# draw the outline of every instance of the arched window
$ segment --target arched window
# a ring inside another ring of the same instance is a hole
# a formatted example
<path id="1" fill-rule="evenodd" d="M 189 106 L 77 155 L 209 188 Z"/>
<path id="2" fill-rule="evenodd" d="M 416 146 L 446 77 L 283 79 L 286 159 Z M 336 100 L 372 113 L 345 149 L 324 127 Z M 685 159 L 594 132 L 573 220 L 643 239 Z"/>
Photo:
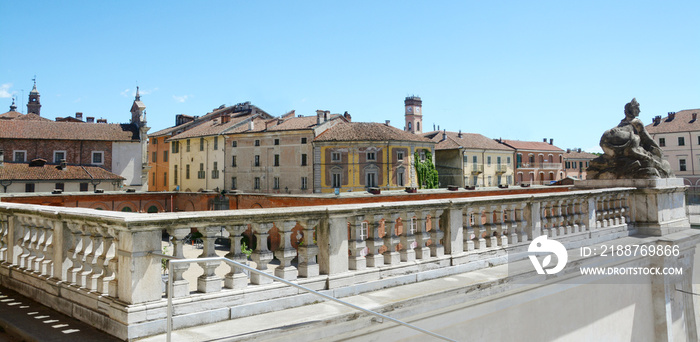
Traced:
<path id="1" fill-rule="evenodd" d="M 158 208 L 154 205 L 152 206 L 151 206 L 147 209 L 147 213 L 156 213 L 158 212 Z"/>
<path id="2" fill-rule="evenodd" d="M 416 125 L 416 131 L 420 131 L 420 122 L 417 122 Z"/>
<path id="3" fill-rule="evenodd" d="M 125 212 L 130 212 L 134 211 L 128 206 L 126 206 L 120 211 Z"/>
<path id="4" fill-rule="evenodd" d="M 412 123 L 410 122 L 409 121 L 407 126 L 409 131 L 412 129 Z"/>

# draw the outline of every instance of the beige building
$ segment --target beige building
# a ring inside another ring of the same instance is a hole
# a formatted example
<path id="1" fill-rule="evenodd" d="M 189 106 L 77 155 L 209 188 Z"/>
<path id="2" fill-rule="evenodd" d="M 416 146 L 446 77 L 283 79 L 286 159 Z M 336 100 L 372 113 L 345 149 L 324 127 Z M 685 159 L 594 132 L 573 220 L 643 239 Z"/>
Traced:
<path id="1" fill-rule="evenodd" d="M 700 187 L 700 121 L 698 121 L 698 113 L 700 113 L 700 109 L 691 109 L 677 112 L 669 112 L 666 117 L 656 116 L 653 120 L 652 124 L 646 126 L 646 129 L 663 151 L 664 158 L 670 163 L 671 168 L 675 175 L 684 179 L 685 184 L 694 187 L 692 188 Z"/>
<path id="2" fill-rule="evenodd" d="M 445 187 L 452 185 L 463 187 L 468 186 L 488 186 L 513 185 L 514 173 L 513 165 L 514 149 L 479 134 L 470 133 L 438 131 L 423 134 L 436 143 L 435 163 L 439 174 L 440 186 Z"/>
<path id="3" fill-rule="evenodd" d="M 567 149 L 563 155 L 564 165 L 564 177 L 571 177 L 579 180 L 583 180 L 587 179 L 587 175 L 586 171 L 589 166 L 589 162 L 597 157 L 597 155 L 583 151 L 579 148 L 577 149 Z"/>
<path id="4" fill-rule="evenodd" d="M 243 125 L 239 125 L 226 131 L 225 153 L 227 162 L 225 170 L 225 188 L 246 192 L 300 194 L 298 193 L 313 193 L 313 141 L 316 136 L 334 125 L 347 123 L 350 119 L 349 114 L 341 115 L 319 110 L 315 116 L 294 116 L 294 110 L 278 118 L 268 119 L 256 118 Z"/>

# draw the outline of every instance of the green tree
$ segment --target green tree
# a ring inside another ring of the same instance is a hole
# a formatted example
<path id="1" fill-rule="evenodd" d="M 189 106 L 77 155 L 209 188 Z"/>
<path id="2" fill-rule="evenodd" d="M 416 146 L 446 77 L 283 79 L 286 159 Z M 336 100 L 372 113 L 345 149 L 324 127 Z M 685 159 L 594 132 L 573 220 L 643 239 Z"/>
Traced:
<path id="1" fill-rule="evenodd" d="M 415 151 L 414 158 L 414 164 L 418 180 L 419 188 L 424 188 L 431 189 L 438 188 L 438 173 L 432 161 L 432 154 L 426 150 L 425 155 L 425 160 L 421 162 L 420 153 Z"/>

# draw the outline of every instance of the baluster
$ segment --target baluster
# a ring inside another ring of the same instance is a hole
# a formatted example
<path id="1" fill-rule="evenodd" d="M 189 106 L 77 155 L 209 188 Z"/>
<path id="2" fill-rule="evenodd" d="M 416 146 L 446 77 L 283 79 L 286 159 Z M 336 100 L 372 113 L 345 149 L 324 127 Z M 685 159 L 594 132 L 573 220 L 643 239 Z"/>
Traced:
<path id="1" fill-rule="evenodd" d="M 53 265 L 54 264 L 53 259 L 53 244 L 54 228 L 57 223 L 55 222 L 47 222 L 47 226 L 44 227 L 44 238 L 41 250 L 43 257 L 39 265 L 39 272 L 43 275 L 50 277 L 56 277 L 58 272 L 54 272 Z"/>
<path id="2" fill-rule="evenodd" d="M 25 269 L 31 271 L 33 258 L 35 257 L 35 253 L 32 244 L 33 240 L 36 235 L 34 228 L 29 220 L 24 220 L 26 221 L 22 224 L 24 232 L 23 236 L 22 247 L 24 252 L 20 256 L 21 263 L 20 266 Z"/>
<path id="3" fill-rule="evenodd" d="M 252 229 L 256 236 L 257 242 L 256 248 L 251 255 L 252 260 L 256 263 L 256 269 L 269 274 L 267 266 L 273 257 L 273 254 L 268 250 L 267 243 L 267 239 L 269 235 L 268 231 L 273 227 L 273 223 L 252 223 Z M 256 273 L 251 273 L 251 283 L 258 285 L 271 283 L 274 280 Z"/>
<path id="4" fill-rule="evenodd" d="M 389 221 L 385 220 L 385 233 L 383 239 L 384 245 L 388 248 L 383 254 L 384 260 L 384 264 L 389 265 L 394 265 L 400 263 L 400 254 L 396 250 L 399 240 L 398 236 L 396 234 L 397 221 L 399 217 L 399 213 L 391 213 L 390 216 L 391 220 Z"/>
<path id="5" fill-rule="evenodd" d="M 494 207 L 496 208 L 495 212 L 496 221 L 495 223 L 497 243 L 498 246 L 506 246 L 509 244 L 508 239 L 508 229 L 507 222 L 505 216 L 504 205 Z"/>
<path id="6" fill-rule="evenodd" d="M 98 244 L 92 231 L 94 227 L 86 227 L 86 230 L 82 236 L 86 247 L 84 250 L 82 261 L 83 269 L 79 277 L 79 285 L 86 288 L 90 290 L 94 290 L 93 285 L 96 289 L 96 284 L 93 284 L 91 280 L 95 269 L 95 264 L 94 262 Z"/>
<path id="7" fill-rule="evenodd" d="M 403 247 L 400 252 L 400 258 L 401 262 L 410 262 L 415 261 L 416 257 L 414 248 L 416 247 L 416 243 L 415 232 L 417 229 L 417 223 L 414 218 L 415 214 L 414 212 L 406 212 L 402 218 L 402 225 L 403 229 L 402 233 L 400 237 L 400 242 Z"/>
<path id="8" fill-rule="evenodd" d="M 515 209 L 515 204 L 511 204 L 504 207 L 508 215 L 507 225 L 508 227 L 508 235 L 509 243 L 514 244 L 520 242 L 520 237 L 518 233 L 519 229 L 522 229 L 518 225 Z"/>
<path id="9" fill-rule="evenodd" d="M 383 263 L 383 256 L 378 252 L 383 245 L 383 239 L 379 237 L 379 230 L 382 224 L 383 215 L 373 215 L 374 221 L 372 222 L 371 235 L 366 241 L 369 253 L 366 257 L 366 263 L 368 267 L 380 267 Z M 385 230 L 386 233 L 386 227 Z"/>
<path id="10" fill-rule="evenodd" d="M 487 248 L 491 248 L 497 246 L 497 242 L 493 235 L 494 228 L 493 213 L 493 207 L 485 207 L 484 214 L 485 216 L 484 233 L 483 233 L 486 245 Z"/>
<path id="11" fill-rule="evenodd" d="M 622 224 L 626 224 L 630 223 L 629 216 L 630 214 L 628 202 L 628 194 L 622 194 L 621 197 L 621 212 L 620 214 L 621 218 L 621 222 Z"/>
<path id="12" fill-rule="evenodd" d="M 550 237 L 555 237 L 557 232 L 553 229 L 554 225 L 554 219 L 552 216 L 552 202 L 545 202 L 547 201 L 541 203 L 542 219 L 542 231 L 543 235 L 546 235 Z"/>
<path id="13" fill-rule="evenodd" d="M 366 267 L 366 261 L 364 253 L 366 246 L 364 239 L 367 235 L 366 229 L 368 229 L 367 224 L 364 220 L 364 215 L 356 215 L 354 218 L 354 223 L 351 223 L 349 247 L 350 251 L 349 262 L 349 269 L 354 270 L 364 270 Z"/>
<path id="14" fill-rule="evenodd" d="M 526 202 L 523 202 L 518 205 L 516 205 L 514 209 L 516 220 L 518 227 L 520 235 L 519 242 L 526 242 L 531 238 L 532 234 L 532 228 L 533 230 L 532 224 L 528 224 L 528 223 L 525 217 L 524 211 L 527 204 Z"/>
<path id="15" fill-rule="evenodd" d="M 610 227 L 612 223 L 611 220 L 612 215 L 611 210 L 609 196 L 603 196 L 603 208 L 604 208 L 603 212 L 604 217 L 603 221 L 604 227 Z"/>
<path id="16" fill-rule="evenodd" d="M 106 245 L 107 240 L 105 231 L 107 227 L 96 227 L 96 233 L 93 238 L 94 244 L 96 245 L 94 257 L 93 269 L 93 273 L 91 277 L 90 286 L 91 289 L 100 293 L 104 293 L 104 279 L 106 276 L 106 267 L 105 262 L 107 257 L 108 249 Z"/>
<path id="17" fill-rule="evenodd" d="M 620 225 L 622 224 L 624 220 L 622 218 L 621 220 L 622 205 L 622 201 L 620 196 L 619 195 L 615 195 L 614 202 L 614 213 L 615 225 Z"/>
<path id="18" fill-rule="evenodd" d="M 431 232 L 430 230 L 431 245 L 429 246 L 431 253 L 431 257 L 442 257 L 444 254 L 444 247 L 442 244 L 441 240 L 444 236 L 444 232 L 441 230 L 439 221 L 443 211 L 441 208 L 436 210 L 431 210 Z"/>
<path id="19" fill-rule="evenodd" d="M 596 228 L 602 228 L 603 226 L 603 211 L 601 197 L 599 196 L 595 198 L 595 205 L 596 211 L 595 215 L 596 221 Z"/>
<path id="20" fill-rule="evenodd" d="M 32 263 L 31 267 L 35 274 L 36 273 L 41 274 L 41 264 L 45 257 L 44 253 L 45 233 L 44 220 L 40 220 L 42 221 L 37 222 L 35 227 L 36 235 L 35 240 L 33 244 L 35 253 L 35 257 Z"/>
<path id="21" fill-rule="evenodd" d="M 197 263 L 203 268 L 203 274 L 197 278 L 197 290 L 204 293 L 221 291 L 222 287 L 222 278 L 216 275 L 215 270 L 220 265 L 220 261 L 209 261 Z M 203 245 L 203 253 L 197 258 L 202 258 L 217 257 L 215 246 L 216 234 L 220 232 L 221 228 L 220 226 L 210 226 L 202 229 L 198 229 L 202 235 Z"/>
<path id="22" fill-rule="evenodd" d="M 314 236 L 315 228 L 320 221 L 317 219 L 307 219 L 309 220 L 299 222 L 303 227 L 303 245 L 298 247 L 298 268 L 299 276 L 308 278 L 318 276 L 319 274 L 319 266 L 316 260 L 319 250 L 318 246 L 314 242 Z"/>
<path id="23" fill-rule="evenodd" d="M 111 259 L 115 257 L 114 252 L 113 239 L 109 232 L 109 228 L 105 227 L 100 227 L 101 245 L 100 252 L 97 260 L 97 264 L 100 270 L 99 275 L 96 279 L 96 291 L 105 295 L 110 295 L 110 282 L 114 277 L 115 275 L 110 268 Z"/>
<path id="24" fill-rule="evenodd" d="M 107 283 L 107 292 L 110 297 L 117 298 L 118 296 L 118 278 L 119 266 L 117 254 L 117 249 L 119 245 L 118 233 L 111 229 L 108 230 L 110 245 L 109 245 L 107 273 L 105 279 L 104 279 Z"/>
<path id="25" fill-rule="evenodd" d="M 564 219 L 565 219 L 564 215 L 563 200 L 559 200 L 555 202 L 553 209 L 555 217 L 555 227 L 558 236 L 562 236 L 567 234 L 566 225 Z"/>
<path id="26" fill-rule="evenodd" d="M 8 259 L 8 253 L 9 243 L 8 239 L 9 231 L 9 217 L 6 215 L 0 215 L 0 262 L 11 262 Z"/>
<path id="27" fill-rule="evenodd" d="M 471 206 L 466 208 L 467 209 L 463 209 L 463 243 L 464 243 L 463 247 L 464 251 L 469 252 L 474 250 L 474 230 L 472 222 L 472 215 L 473 215 Z"/>
<path id="28" fill-rule="evenodd" d="M 486 239 L 484 235 L 486 234 L 486 229 L 484 217 L 485 207 L 480 207 L 478 211 L 474 217 L 475 221 L 475 226 L 474 224 L 475 229 L 476 241 L 475 239 L 476 244 L 475 248 L 479 250 L 483 250 L 487 248 L 487 243 Z"/>
<path id="29" fill-rule="evenodd" d="M 275 276 L 288 280 L 297 280 L 298 272 L 297 268 L 291 265 L 291 261 L 297 254 L 296 249 L 292 247 L 291 243 L 292 229 L 296 226 L 297 222 L 295 221 L 285 221 L 280 225 L 278 226 L 280 231 L 280 246 L 274 253 L 278 260 L 280 260 L 280 265 L 274 269 Z"/>
<path id="30" fill-rule="evenodd" d="M 581 228 L 580 224 L 581 220 L 580 203 L 580 200 L 576 199 L 572 199 L 570 202 L 570 209 L 571 221 L 572 231 L 573 233 L 577 233 L 581 232 Z"/>
<path id="31" fill-rule="evenodd" d="M 82 269 L 82 265 L 80 258 L 83 247 L 83 241 L 81 237 L 81 232 L 82 224 L 72 223 L 66 223 L 70 231 L 69 242 L 70 247 L 67 252 L 67 258 L 70 264 L 70 267 L 67 272 L 67 282 L 74 284 L 78 284 L 79 280 L 79 275 Z"/>
<path id="32" fill-rule="evenodd" d="M 429 234 L 427 231 L 427 221 L 428 211 L 422 210 L 419 214 L 420 216 L 416 217 L 416 223 L 418 230 L 415 234 L 416 243 L 416 247 L 414 248 L 415 254 L 417 259 L 427 259 L 430 255 L 430 249 L 426 245 L 426 243 L 429 238 Z"/>
<path id="33" fill-rule="evenodd" d="M 241 240 L 243 233 L 248 229 L 248 224 L 229 225 L 224 228 L 228 231 L 230 238 L 230 251 L 224 256 L 227 258 L 242 264 L 248 265 L 247 255 L 242 250 Z M 241 289 L 248 286 L 248 277 L 241 268 L 233 265 L 229 265 L 231 271 L 224 276 L 224 287 L 231 289 Z M 179 247 L 180 254 L 182 250 L 182 246 L 176 246 L 176 251 Z M 178 276 L 180 280 L 182 277 L 182 272 Z M 178 292 L 174 290 L 173 295 L 177 294 Z M 176 280 L 173 285 L 177 284 Z M 181 239 L 179 235 L 177 239 Z M 173 243 L 175 243 L 175 239 L 173 239 Z M 188 295 L 185 293 L 181 295 Z"/>

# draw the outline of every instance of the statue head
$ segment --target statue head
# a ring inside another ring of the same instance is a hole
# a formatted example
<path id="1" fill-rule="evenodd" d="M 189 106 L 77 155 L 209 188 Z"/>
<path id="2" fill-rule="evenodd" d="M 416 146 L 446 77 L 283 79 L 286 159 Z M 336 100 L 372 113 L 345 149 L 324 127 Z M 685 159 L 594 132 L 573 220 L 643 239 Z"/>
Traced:
<path id="1" fill-rule="evenodd" d="M 638 102 L 637 103 L 636 98 L 633 98 L 630 102 L 625 105 L 625 116 L 629 118 L 635 118 L 639 115 L 640 111 L 640 106 Z"/>

